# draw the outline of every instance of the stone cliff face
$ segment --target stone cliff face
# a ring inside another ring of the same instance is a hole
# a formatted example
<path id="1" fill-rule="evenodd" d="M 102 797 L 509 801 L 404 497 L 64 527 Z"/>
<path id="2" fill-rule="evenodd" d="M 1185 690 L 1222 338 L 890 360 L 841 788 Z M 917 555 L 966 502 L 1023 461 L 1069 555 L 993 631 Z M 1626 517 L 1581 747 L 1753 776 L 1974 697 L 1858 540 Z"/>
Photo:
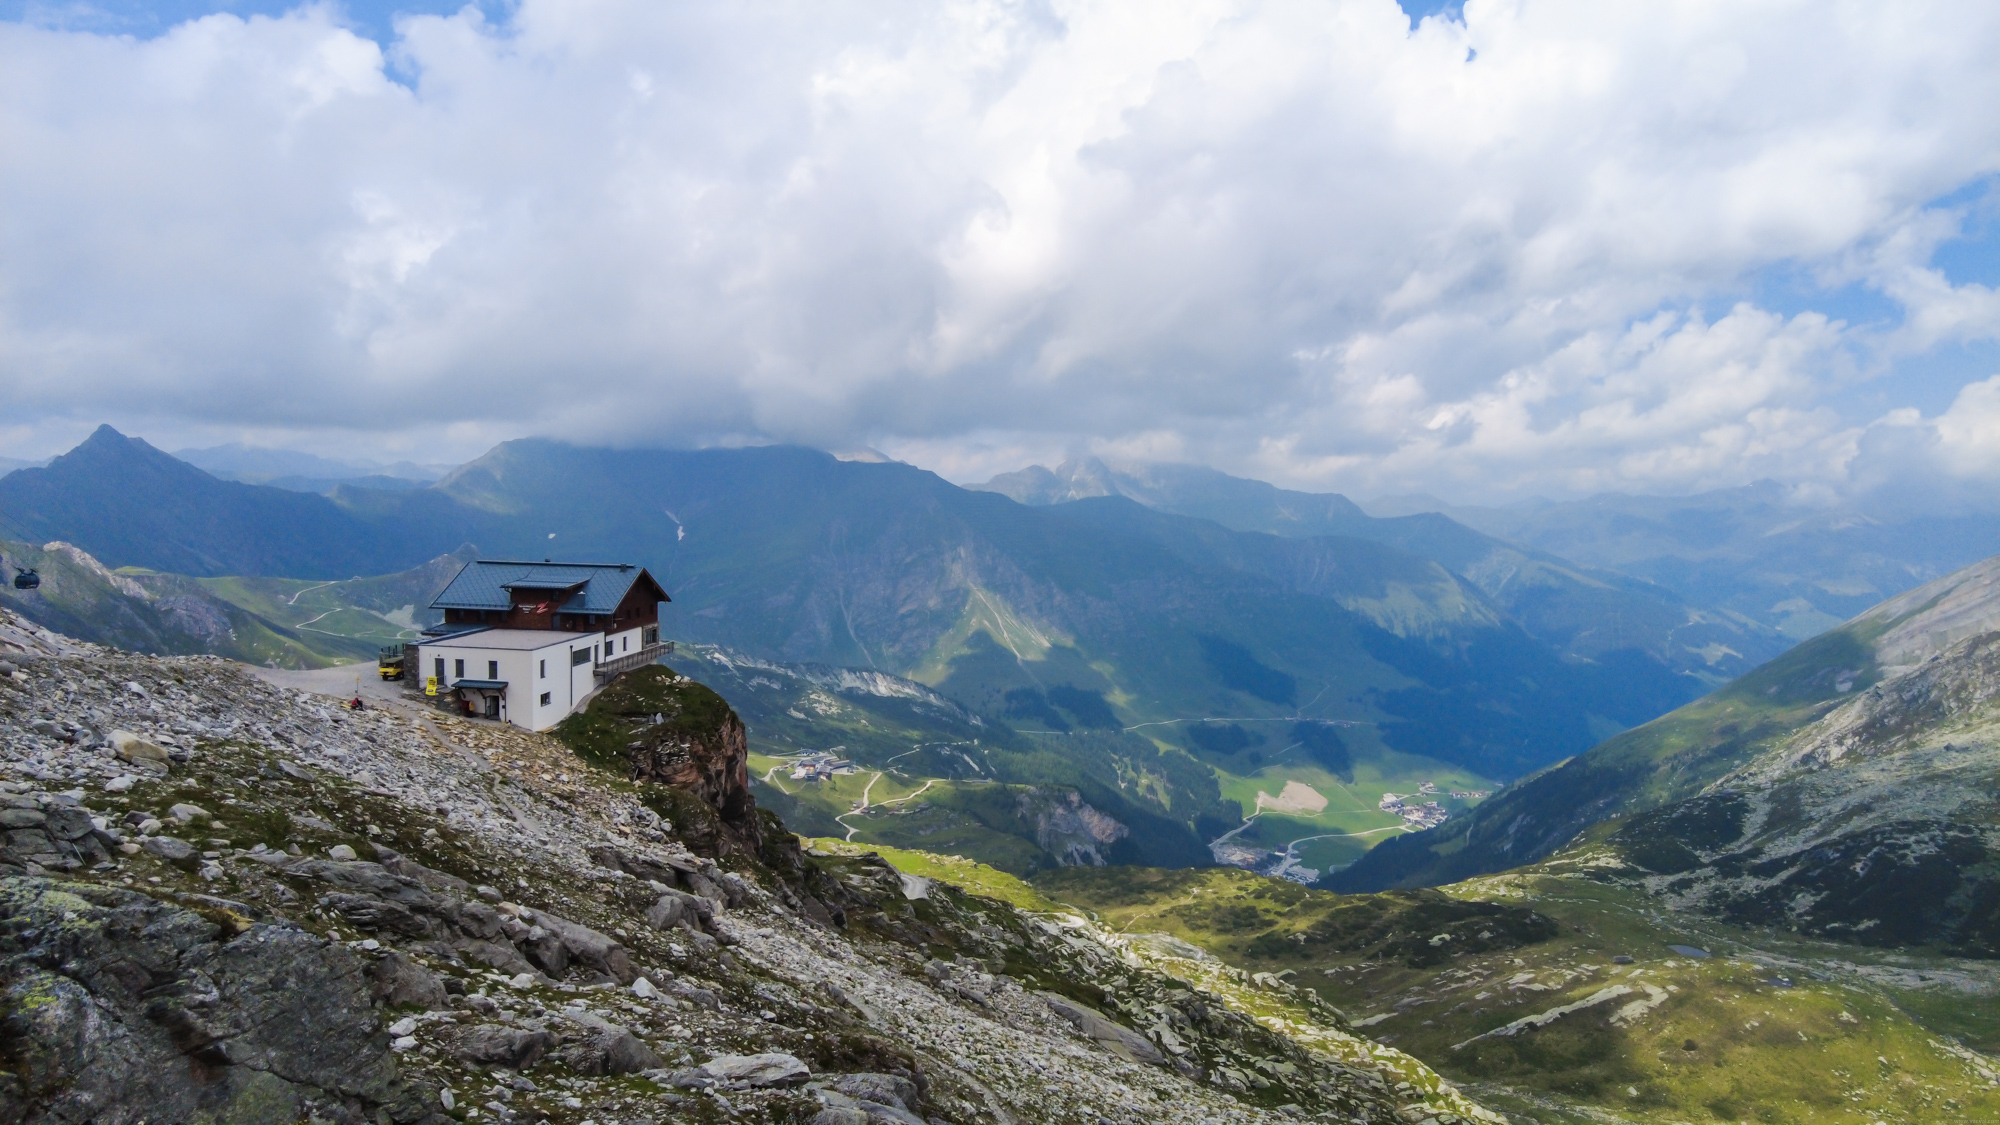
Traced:
<path id="1" fill-rule="evenodd" d="M 668 785 L 688 792 L 718 810 L 729 823 L 747 825 L 755 808 L 747 772 L 747 732 L 741 721 L 732 713 L 725 716 L 714 732 L 682 734 L 642 732 L 630 754 L 633 779 Z"/>
<path id="2" fill-rule="evenodd" d="M 1085 802 L 1077 792 L 1038 787 L 1022 793 L 1017 801 L 1017 815 L 1035 826 L 1037 844 L 1066 866 L 1104 866 L 1108 862 L 1103 851 L 1130 834 L 1129 827 Z"/>
<path id="3" fill-rule="evenodd" d="M 718 694 L 660 664 L 628 672 L 612 681 L 579 713 L 560 724 L 555 734 L 582 757 L 619 771 L 632 780 L 666 786 L 693 799 L 696 808 L 681 808 L 683 820 L 691 813 L 704 820 L 711 809 L 730 839 L 714 841 L 719 845 L 734 843 L 754 852 L 763 837 L 749 783 L 747 733 L 742 721 Z"/>

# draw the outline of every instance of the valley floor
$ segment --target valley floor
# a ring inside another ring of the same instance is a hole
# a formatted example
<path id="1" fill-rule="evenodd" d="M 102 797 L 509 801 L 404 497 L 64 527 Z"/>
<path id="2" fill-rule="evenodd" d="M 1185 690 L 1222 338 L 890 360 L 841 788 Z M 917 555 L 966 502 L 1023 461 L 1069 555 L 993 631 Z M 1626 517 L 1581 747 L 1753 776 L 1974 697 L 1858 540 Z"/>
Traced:
<path id="1" fill-rule="evenodd" d="M 1169 934 L 1252 972 L 1280 973 L 1347 1011 L 1356 1027 L 1423 1060 L 1492 1107 L 1541 1122 L 1849 1122 L 1918 1123 L 2000 1120 L 2000 1065 L 1992 1057 L 2000 965 L 1890 953 L 1745 931 L 1667 912 L 1641 892 L 1595 881 L 1588 871 L 1531 870 L 1430 891 L 1339 897 L 1225 871 L 1060 871 L 1036 878 L 1037 893 L 1093 912 L 1109 929 Z M 1541 928 L 1517 929 L 1531 913 Z"/>

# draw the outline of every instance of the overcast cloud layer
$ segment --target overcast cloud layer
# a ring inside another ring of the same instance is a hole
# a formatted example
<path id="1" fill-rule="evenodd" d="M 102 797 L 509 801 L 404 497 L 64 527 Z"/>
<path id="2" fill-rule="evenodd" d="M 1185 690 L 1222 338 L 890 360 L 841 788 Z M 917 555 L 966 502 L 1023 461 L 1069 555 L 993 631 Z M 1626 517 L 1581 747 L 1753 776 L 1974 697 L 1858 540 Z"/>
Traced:
<path id="1" fill-rule="evenodd" d="M 1990 3 L 1731 3 L 1467 2 L 1462 20 L 1410 22 L 1391 0 L 1314 3 L 659 3 L 655 0 L 525 0 L 504 26 L 465 14 L 400 20 L 386 50 L 317 7 L 274 19 L 214 15 L 141 40 L 0 22 L 0 455 L 47 455 L 104 419 L 169 446 L 239 439 L 365 456 L 455 459 L 523 433 L 631 445 L 796 441 L 837 449 L 869 445 L 964 480 L 1085 449 L 1109 456 L 1194 460 L 1300 487 L 1371 493 L 1417 487 L 1464 499 L 1619 489 L 1678 493 L 1772 476 L 1826 493 L 1892 480 L 1981 496 L 2000 484 L 2000 309 L 1991 239 L 2000 145 L 2000 7 Z"/>

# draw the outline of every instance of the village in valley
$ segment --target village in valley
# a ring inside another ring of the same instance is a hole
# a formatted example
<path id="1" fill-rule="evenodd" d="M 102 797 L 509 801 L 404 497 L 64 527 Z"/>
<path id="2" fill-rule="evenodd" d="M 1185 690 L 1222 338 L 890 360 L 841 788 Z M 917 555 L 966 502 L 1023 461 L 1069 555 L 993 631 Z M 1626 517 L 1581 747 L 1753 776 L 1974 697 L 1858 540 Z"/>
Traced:
<path id="1" fill-rule="evenodd" d="M 792 762 L 789 777 L 793 780 L 820 782 L 830 781 L 833 776 L 855 773 L 857 769 L 851 761 L 837 756 L 845 747 L 838 746 L 826 751 L 810 752 Z"/>
<path id="2" fill-rule="evenodd" d="M 1407 796 L 1386 792 L 1379 798 L 1378 809 L 1399 816 L 1410 830 L 1423 830 L 1442 824 L 1450 814 L 1436 799 L 1418 802 L 1417 798 L 1436 795 L 1440 791 L 1434 782 L 1422 782 L 1417 793 Z M 1448 794 L 1452 799 L 1460 801 L 1481 800 L 1489 796 L 1489 790 L 1453 790 Z"/>

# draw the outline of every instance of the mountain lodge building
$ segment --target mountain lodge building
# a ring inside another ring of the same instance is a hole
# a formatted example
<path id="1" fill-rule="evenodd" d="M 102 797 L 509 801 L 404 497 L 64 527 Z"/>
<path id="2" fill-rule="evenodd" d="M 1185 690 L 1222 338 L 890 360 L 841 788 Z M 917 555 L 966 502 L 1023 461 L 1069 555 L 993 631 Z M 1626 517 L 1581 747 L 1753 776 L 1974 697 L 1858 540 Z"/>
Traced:
<path id="1" fill-rule="evenodd" d="M 419 642 L 415 671 L 430 694 L 449 695 L 470 714 L 505 721 L 536 731 L 547 730 L 582 705 L 601 684 L 621 672 L 650 664 L 672 649 L 659 640 L 659 605 L 671 598 L 644 568 L 632 565 L 479 560 L 466 564 L 432 603 L 446 618 Z"/>

